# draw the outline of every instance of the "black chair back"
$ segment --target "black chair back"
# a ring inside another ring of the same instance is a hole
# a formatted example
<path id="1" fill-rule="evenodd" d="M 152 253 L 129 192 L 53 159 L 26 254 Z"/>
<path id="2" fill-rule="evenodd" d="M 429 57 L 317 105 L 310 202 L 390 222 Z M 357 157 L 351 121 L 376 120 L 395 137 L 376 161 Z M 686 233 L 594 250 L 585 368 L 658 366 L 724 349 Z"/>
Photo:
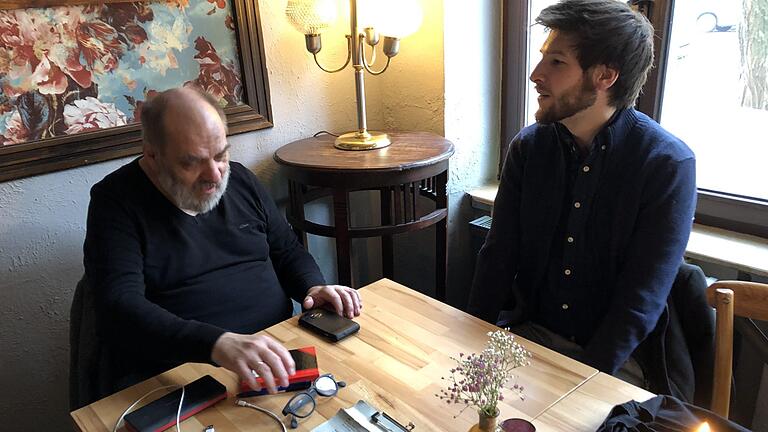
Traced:
<path id="1" fill-rule="evenodd" d="M 108 351 L 97 333 L 96 303 L 93 291 L 85 275 L 77 284 L 70 311 L 70 365 L 69 376 L 70 410 L 74 410 L 89 404 L 112 393 L 110 386 L 111 380 L 111 364 L 108 357 Z"/>

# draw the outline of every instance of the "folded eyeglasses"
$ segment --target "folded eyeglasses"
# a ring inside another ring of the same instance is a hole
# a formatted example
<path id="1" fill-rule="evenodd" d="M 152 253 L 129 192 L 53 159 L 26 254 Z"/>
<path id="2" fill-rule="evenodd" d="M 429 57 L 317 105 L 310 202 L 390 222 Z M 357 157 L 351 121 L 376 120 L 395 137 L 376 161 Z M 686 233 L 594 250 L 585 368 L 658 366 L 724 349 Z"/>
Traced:
<path id="1" fill-rule="evenodd" d="M 290 399 L 283 409 L 281 414 L 291 417 L 290 426 L 293 430 L 298 427 L 298 418 L 307 418 L 315 411 L 316 405 L 316 396 L 330 397 L 336 395 L 339 389 L 346 386 L 345 381 L 336 381 L 332 374 L 324 374 L 315 379 L 309 389 L 298 393 Z"/>

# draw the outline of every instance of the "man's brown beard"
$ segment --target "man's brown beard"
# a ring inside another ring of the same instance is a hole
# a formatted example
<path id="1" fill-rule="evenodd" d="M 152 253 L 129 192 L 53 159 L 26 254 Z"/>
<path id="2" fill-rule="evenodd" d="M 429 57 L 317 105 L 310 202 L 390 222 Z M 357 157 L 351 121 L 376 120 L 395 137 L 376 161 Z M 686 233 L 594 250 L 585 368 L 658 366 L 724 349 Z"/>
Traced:
<path id="1" fill-rule="evenodd" d="M 556 99 L 546 111 L 540 107 L 535 114 L 536 122 L 545 123 L 552 123 L 557 122 L 574 115 L 590 107 L 595 103 L 597 96 L 595 87 L 592 83 L 589 76 L 585 73 L 582 79 L 581 85 L 576 89 L 572 87 L 567 90 Z"/>

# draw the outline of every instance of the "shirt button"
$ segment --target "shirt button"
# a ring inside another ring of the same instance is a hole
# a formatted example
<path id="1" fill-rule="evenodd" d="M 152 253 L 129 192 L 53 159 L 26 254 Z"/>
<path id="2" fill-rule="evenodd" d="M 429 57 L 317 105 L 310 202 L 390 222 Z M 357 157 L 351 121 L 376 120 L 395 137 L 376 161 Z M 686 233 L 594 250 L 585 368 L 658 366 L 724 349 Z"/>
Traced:
<path id="1" fill-rule="evenodd" d="M 570 269 L 566 268 L 564 271 L 564 274 L 567 275 L 571 275 L 571 273 L 572 273 Z"/>
<path id="2" fill-rule="evenodd" d="M 574 242 L 574 238 L 570 236 L 567 237 L 567 241 L 568 243 L 572 243 Z"/>
<path id="3" fill-rule="evenodd" d="M 574 203 L 574 207 L 578 209 L 579 208 L 581 207 L 581 203 L 577 201 L 577 202 Z"/>
<path id="4" fill-rule="evenodd" d="M 606 145 L 602 145 L 601 148 L 601 150 L 605 150 L 606 149 Z"/>
<path id="5" fill-rule="evenodd" d="M 584 170 L 582 171 L 586 173 L 590 171 L 590 167 L 589 166 L 585 166 L 581 169 Z"/>
<path id="6" fill-rule="evenodd" d="M 563 310 L 567 310 L 569 309 L 569 305 L 565 303 L 564 304 L 563 303 L 561 307 Z"/>

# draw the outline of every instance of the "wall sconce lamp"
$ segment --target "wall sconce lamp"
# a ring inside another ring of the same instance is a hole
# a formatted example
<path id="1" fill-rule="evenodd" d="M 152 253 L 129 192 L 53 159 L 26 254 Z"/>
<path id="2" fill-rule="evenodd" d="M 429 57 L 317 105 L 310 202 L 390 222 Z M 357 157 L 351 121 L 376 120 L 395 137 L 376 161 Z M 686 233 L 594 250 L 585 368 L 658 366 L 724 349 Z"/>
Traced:
<path id="1" fill-rule="evenodd" d="M 365 99 L 364 74 L 380 75 L 388 68 L 392 57 L 398 54 L 400 47 L 400 39 L 416 31 L 421 24 L 422 13 L 417 0 L 366 1 L 364 6 L 366 14 L 365 21 L 362 25 L 358 16 L 358 0 L 350 0 L 350 33 L 347 37 L 347 58 L 345 64 L 335 70 L 322 67 L 317 56 L 322 47 L 321 34 L 337 19 L 336 0 L 287 0 L 286 16 L 296 29 L 305 35 L 306 48 L 313 56 L 318 67 L 329 74 L 343 71 L 352 60 L 355 75 L 358 130 L 339 136 L 335 142 L 335 147 L 346 150 L 366 150 L 386 147 L 391 143 L 386 133 L 367 131 Z M 372 69 L 376 54 L 376 47 L 383 38 L 382 51 L 387 58 L 386 63 L 381 70 L 376 71 Z M 364 43 L 370 46 L 372 52 L 370 62 L 366 57 Z"/>

